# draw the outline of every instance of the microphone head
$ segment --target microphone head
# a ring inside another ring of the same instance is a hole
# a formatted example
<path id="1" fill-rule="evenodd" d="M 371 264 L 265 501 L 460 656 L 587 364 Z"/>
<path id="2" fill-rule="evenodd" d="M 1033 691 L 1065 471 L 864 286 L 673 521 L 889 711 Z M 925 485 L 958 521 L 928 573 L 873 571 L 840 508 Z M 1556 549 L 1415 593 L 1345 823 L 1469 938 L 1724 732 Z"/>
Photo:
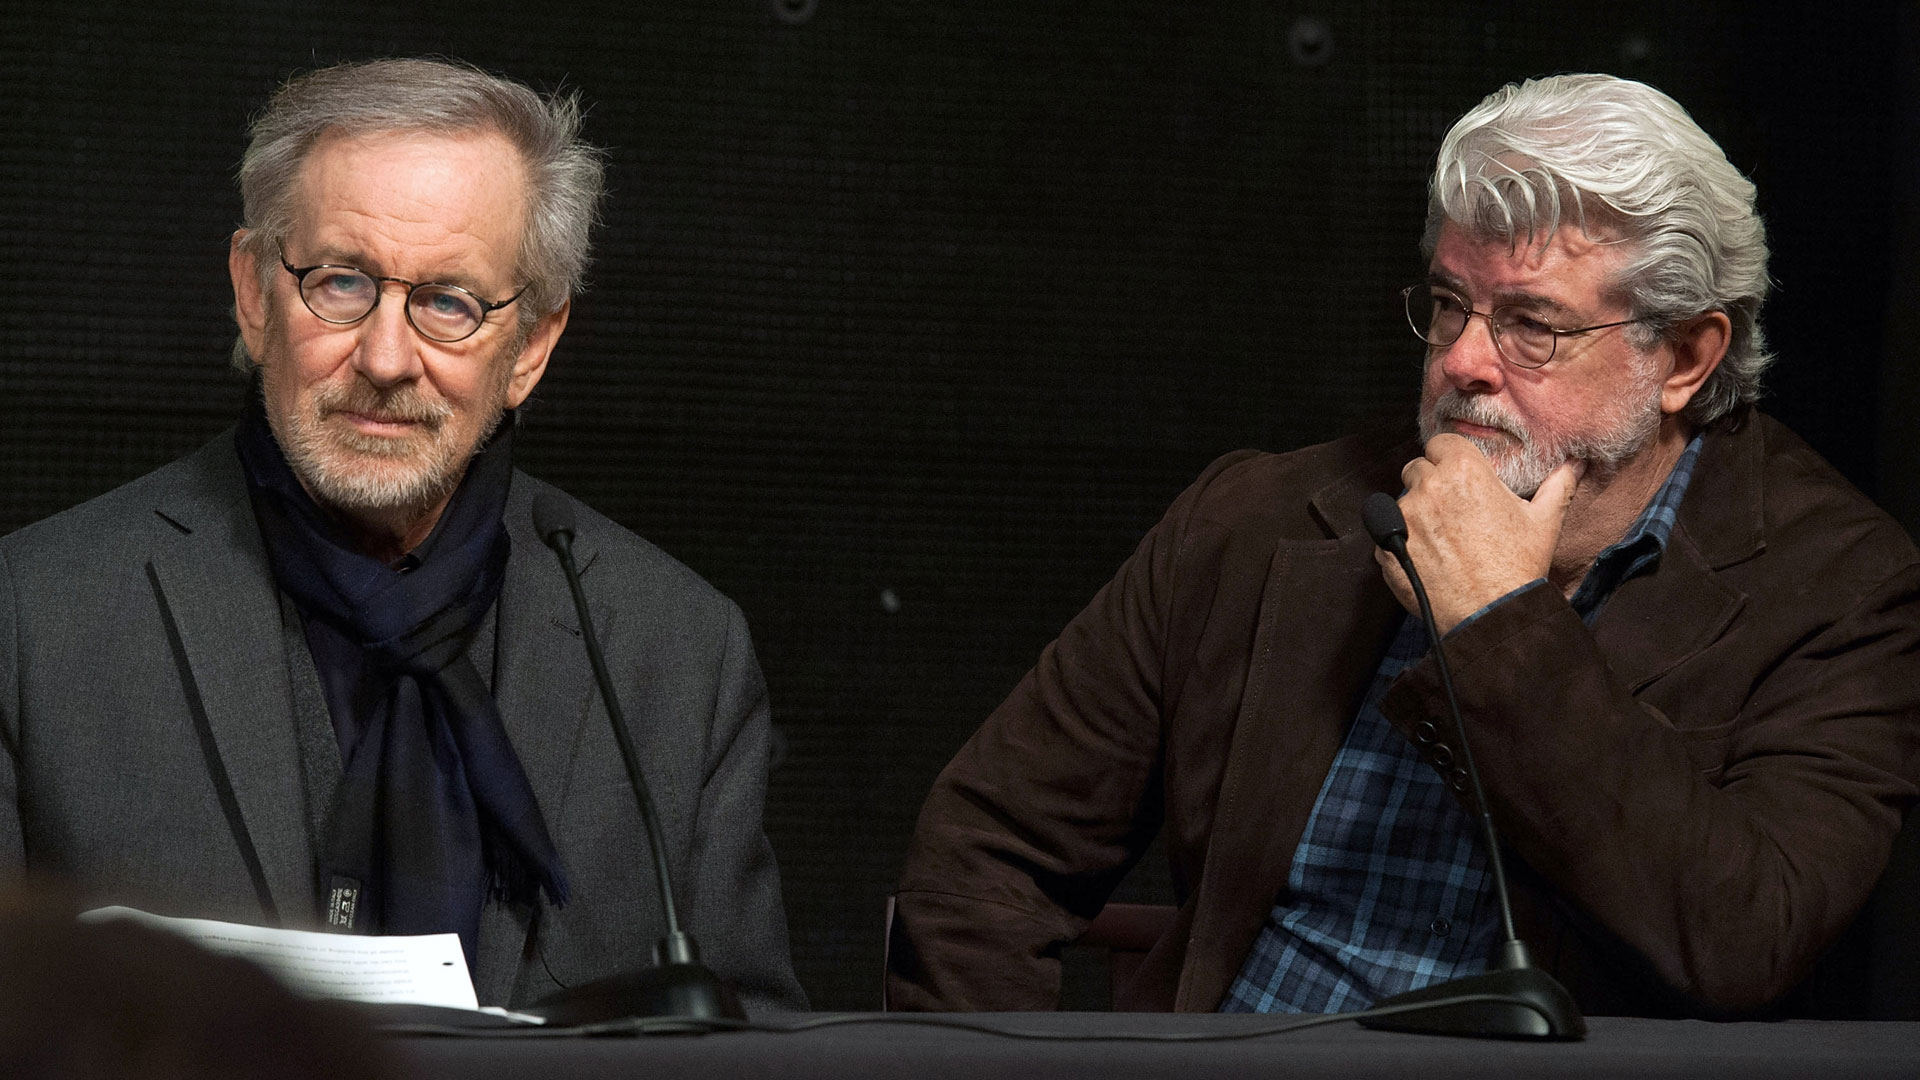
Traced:
<path id="1" fill-rule="evenodd" d="M 570 541 L 576 530 L 573 504 L 569 499 L 552 490 L 543 490 L 535 498 L 532 508 L 532 521 L 537 534 L 549 546 L 556 546 L 558 539 L 563 536 Z"/>
<path id="2" fill-rule="evenodd" d="M 1394 497 L 1384 492 L 1375 492 L 1364 501 L 1362 509 L 1362 523 L 1377 546 L 1390 552 L 1403 545 L 1407 536 L 1407 525 Z"/>

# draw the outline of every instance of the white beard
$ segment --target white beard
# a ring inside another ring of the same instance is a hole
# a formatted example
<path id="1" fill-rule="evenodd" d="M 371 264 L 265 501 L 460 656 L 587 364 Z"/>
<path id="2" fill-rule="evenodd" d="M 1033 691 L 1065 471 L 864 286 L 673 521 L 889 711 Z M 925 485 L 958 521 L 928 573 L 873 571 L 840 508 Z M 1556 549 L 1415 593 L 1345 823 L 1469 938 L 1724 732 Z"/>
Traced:
<path id="1" fill-rule="evenodd" d="M 1455 419 L 1505 432 L 1509 439 L 1465 436 L 1486 455 L 1500 481 L 1520 498 L 1531 498 L 1552 471 L 1566 460 L 1587 461 L 1589 477 L 1605 480 L 1654 440 L 1662 418 L 1659 383 L 1651 370 L 1635 373 L 1634 382 L 1614 406 L 1589 419 L 1585 429 L 1561 433 L 1536 433 L 1484 396 L 1466 395 L 1451 387 L 1421 408 L 1420 433 L 1423 443 L 1446 430 L 1445 421 Z"/>

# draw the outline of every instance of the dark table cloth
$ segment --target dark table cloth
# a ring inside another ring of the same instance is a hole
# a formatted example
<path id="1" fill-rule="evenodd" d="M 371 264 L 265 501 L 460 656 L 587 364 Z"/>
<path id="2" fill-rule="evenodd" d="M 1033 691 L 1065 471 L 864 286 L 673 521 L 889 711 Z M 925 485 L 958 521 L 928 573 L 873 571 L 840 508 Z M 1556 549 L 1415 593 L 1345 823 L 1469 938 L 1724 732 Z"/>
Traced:
<path id="1" fill-rule="evenodd" d="M 1457 1077 L 1599 1077 L 1650 1080 L 1659 1077 L 1777 1077 L 1920 1078 L 1920 1023 L 1800 1021 L 1732 1024 L 1589 1017 L 1590 1035 L 1579 1043 L 1536 1043 L 1452 1038 L 1370 1031 L 1348 1022 L 1283 1034 L 1227 1042 L 1033 1041 L 914 1025 L 850 1025 L 790 1034 L 742 1032 L 709 1035 L 520 1040 L 395 1036 L 395 1047 L 425 1077 L 664 1077 L 730 1080 L 869 1077 L 911 1080 L 993 1080 L 1002 1076 L 1115 1080 L 1133 1077 L 1394 1077 L 1400 1080 Z M 1271 1018 L 1217 1015 L 1064 1013 L 955 1016 L 1005 1030 L 1070 1032 L 1085 1035 L 1156 1032 L 1246 1032 Z"/>

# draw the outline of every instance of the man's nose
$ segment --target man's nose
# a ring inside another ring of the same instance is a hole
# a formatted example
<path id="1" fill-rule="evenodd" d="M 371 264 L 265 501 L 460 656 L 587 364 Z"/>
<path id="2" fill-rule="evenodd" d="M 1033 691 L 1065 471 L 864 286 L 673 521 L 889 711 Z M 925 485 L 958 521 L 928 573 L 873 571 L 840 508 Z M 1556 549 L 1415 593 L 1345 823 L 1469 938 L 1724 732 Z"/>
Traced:
<path id="1" fill-rule="evenodd" d="M 406 318 L 406 287 L 395 283 L 382 283 L 391 290 L 367 316 L 360 328 L 360 338 L 353 357 L 354 367 L 373 385 L 381 387 L 391 386 L 418 377 L 423 370 L 420 354 L 420 339 Z"/>
<path id="2" fill-rule="evenodd" d="M 1496 392 L 1503 386 L 1506 373 L 1505 361 L 1495 339 L 1492 319 L 1476 311 L 1470 315 L 1460 337 L 1451 345 L 1441 350 L 1437 359 L 1446 378 L 1457 390 L 1478 392 Z"/>

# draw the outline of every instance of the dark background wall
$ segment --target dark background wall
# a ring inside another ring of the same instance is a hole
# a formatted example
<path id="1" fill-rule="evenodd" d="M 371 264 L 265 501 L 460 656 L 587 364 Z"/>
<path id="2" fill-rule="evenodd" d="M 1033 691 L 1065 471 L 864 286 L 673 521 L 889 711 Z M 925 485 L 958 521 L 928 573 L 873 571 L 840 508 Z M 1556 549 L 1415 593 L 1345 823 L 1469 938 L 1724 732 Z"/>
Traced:
<path id="1" fill-rule="evenodd" d="M 427 52 L 454 55 L 545 87 L 577 87 L 592 105 L 587 135 L 611 151 L 611 196 L 592 283 L 527 418 L 521 461 L 668 549 L 737 599 L 753 624 L 786 745 L 775 772 L 767 826 L 783 863 L 799 970 L 818 1006 L 871 1008 L 877 1001 L 880 911 L 929 780 L 1185 483 L 1213 456 L 1243 446 L 1287 449 L 1410 412 L 1419 354 L 1397 311 L 1397 288 L 1418 278 L 1424 170 L 1451 119 L 1505 80 L 1595 68 L 1648 80 L 1677 96 L 1759 184 L 1780 288 L 1767 320 L 1782 356 L 1769 405 L 1862 486 L 1916 521 L 1914 251 L 1914 26 L 1899 5 L 1622 2 L 1566 12 L 1538 3 L 1093 3 L 746 0 L 500 5 L 253 2 L 6 7 L 0 33 L 0 533 L 73 504 L 184 453 L 232 421 L 241 390 L 223 360 L 231 337 L 223 249 L 239 212 L 231 181 L 249 114 L 287 74 L 335 60 Z M 1146 866 L 1128 891 L 1153 896 L 1163 880 Z"/>

